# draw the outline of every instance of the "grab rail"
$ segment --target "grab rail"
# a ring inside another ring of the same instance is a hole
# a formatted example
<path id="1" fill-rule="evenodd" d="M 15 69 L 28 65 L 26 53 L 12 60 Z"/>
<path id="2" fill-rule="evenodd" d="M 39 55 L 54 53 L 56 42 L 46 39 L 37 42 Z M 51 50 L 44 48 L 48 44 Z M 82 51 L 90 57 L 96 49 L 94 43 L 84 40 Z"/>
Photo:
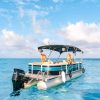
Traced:
<path id="1" fill-rule="evenodd" d="M 41 79 L 43 80 L 41 81 L 45 80 L 45 78 L 46 72 L 43 72 L 39 71 L 37 75 L 37 80 L 39 80 L 39 76 L 40 74 L 41 76 L 40 80 Z"/>

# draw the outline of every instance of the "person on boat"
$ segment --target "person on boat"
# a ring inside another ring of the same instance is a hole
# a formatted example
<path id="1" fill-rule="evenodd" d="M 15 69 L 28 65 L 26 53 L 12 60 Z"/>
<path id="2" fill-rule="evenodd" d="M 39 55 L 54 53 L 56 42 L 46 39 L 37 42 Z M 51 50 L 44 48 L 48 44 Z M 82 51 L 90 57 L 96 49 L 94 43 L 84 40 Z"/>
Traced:
<path id="1" fill-rule="evenodd" d="M 67 63 L 68 61 L 68 64 L 72 64 L 72 56 L 69 52 L 66 58 Z"/>
<path id="2" fill-rule="evenodd" d="M 45 54 L 44 55 L 43 51 L 39 51 L 41 56 L 41 60 L 42 62 L 46 62 L 47 58 Z"/>

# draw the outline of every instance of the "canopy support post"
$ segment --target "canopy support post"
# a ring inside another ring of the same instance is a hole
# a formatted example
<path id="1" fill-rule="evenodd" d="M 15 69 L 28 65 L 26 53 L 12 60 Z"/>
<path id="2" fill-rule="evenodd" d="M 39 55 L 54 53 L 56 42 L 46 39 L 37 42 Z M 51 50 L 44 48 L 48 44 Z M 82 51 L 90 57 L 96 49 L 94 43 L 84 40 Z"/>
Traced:
<path id="1" fill-rule="evenodd" d="M 47 60 L 48 60 L 53 50 L 51 50 L 48 56 Z"/>

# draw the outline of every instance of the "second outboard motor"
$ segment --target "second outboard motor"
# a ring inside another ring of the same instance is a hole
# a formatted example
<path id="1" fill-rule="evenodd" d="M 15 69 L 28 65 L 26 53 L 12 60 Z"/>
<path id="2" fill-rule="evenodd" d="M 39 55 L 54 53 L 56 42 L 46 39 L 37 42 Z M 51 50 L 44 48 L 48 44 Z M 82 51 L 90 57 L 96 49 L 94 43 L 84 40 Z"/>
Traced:
<path id="1" fill-rule="evenodd" d="M 12 77 L 13 91 L 14 92 L 15 92 L 21 89 L 22 88 L 24 88 L 24 82 L 25 72 L 23 70 L 19 69 L 14 69 L 13 76 Z"/>

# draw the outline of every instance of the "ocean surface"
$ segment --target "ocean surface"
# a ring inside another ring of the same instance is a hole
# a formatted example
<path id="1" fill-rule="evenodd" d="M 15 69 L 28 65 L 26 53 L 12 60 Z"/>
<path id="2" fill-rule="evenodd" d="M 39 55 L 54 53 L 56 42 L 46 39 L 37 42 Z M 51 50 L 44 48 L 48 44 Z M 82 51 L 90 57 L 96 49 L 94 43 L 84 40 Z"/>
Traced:
<path id="1" fill-rule="evenodd" d="M 16 68 L 24 69 L 26 72 L 28 69 L 28 63 L 32 62 L 39 61 L 39 59 L 0 59 L 0 100 L 100 100 L 100 59 L 84 59 L 83 62 L 83 66 L 85 67 L 86 71 L 82 76 L 78 78 L 55 87 L 49 89 L 45 91 L 36 90 L 38 89 L 34 86 L 28 89 L 21 90 L 21 92 L 19 96 L 10 96 L 10 94 L 12 91 L 12 85 L 11 78 L 13 73 L 13 69 Z"/>

